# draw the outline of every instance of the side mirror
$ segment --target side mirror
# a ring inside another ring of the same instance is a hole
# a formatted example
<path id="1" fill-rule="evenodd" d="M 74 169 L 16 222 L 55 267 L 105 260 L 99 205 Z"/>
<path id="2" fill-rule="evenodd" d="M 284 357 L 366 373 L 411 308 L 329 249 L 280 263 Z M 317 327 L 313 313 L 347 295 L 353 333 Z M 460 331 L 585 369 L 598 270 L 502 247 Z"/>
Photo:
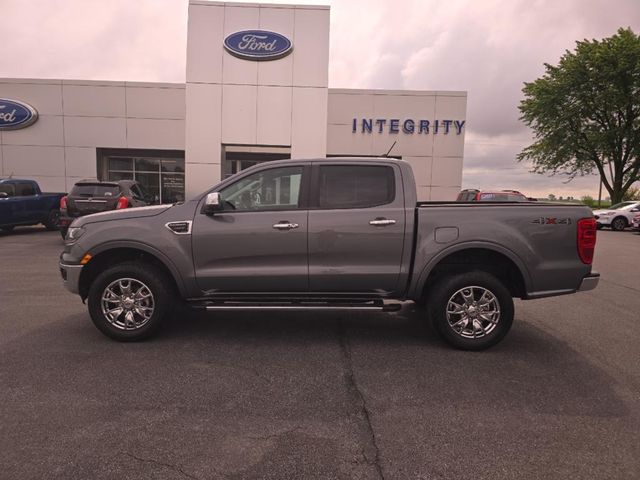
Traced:
<path id="1" fill-rule="evenodd" d="M 201 213 L 208 215 L 212 215 L 216 212 L 223 211 L 223 205 L 220 196 L 219 192 L 213 192 L 206 195 L 204 206 L 203 204 Z"/>

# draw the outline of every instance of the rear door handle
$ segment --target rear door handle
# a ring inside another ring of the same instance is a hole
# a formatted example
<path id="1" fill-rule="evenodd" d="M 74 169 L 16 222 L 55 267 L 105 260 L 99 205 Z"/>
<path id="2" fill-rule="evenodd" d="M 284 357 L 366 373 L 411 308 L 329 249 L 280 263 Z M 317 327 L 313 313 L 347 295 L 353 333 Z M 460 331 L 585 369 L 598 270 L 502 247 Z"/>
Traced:
<path id="1" fill-rule="evenodd" d="M 285 222 L 280 222 L 273 225 L 274 230 L 275 229 L 282 230 L 288 230 L 295 229 L 299 227 L 299 224 L 295 223 L 292 223 L 284 221 Z"/>
<path id="2" fill-rule="evenodd" d="M 375 226 L 383 226 L 394 225 L 396 222 L 396 220 L 383 218 L 381 217 L 376 218 L 376 219 L 369 221 L 369 224 Z"/>

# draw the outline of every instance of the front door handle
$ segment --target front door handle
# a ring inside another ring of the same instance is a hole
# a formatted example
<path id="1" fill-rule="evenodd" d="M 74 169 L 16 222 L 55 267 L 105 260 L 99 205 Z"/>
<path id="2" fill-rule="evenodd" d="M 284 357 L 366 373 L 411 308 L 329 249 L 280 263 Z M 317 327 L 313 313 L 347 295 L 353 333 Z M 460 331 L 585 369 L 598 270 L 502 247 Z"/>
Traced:
<path id="1" fill-rule="evenodd" d="M 274 230 L 275 229 L 282 230 L 288 230 L 295 229 L 299 227 L 299 224 L 295 223 L 285 222 L 280 222 L 273 225 Z"/>
<path id="2" fill-rule="evenodd" d="M 369 221 L 369 224 L 375 226 L 383 226 L 394 225 L 396 222 L 396 220 L 383 218 L 381 217 L 376 218 L 376 219 Z"/>

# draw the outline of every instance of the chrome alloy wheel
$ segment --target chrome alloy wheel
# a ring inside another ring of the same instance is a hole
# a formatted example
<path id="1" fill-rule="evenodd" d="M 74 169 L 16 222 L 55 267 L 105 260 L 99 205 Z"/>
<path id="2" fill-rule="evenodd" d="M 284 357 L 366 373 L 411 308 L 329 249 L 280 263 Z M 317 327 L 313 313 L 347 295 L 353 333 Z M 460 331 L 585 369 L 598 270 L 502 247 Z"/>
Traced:
<path id="1" fill-rule="evenodd" d="M 101 309 L 104 316 L 114 327 L 123 330 L 133 330 L 138 329 L 145 325 L 151 318 L 153 314 L 155 305 L 153 293 L 145 284 L 138 280 L 131 278 L 121 278 L 112 282 L 104 289 L 101 299 Z"/>
<path id="2" fill-rule="evenodd" d="M 489 334 L 495 329 L 500 319 L 500 305 L 495 295 L 486 288 L 478 286 L 468 286 L 457 291 L 449 298 L 446 311 L 447 320 L 452 329 L 458 334 L 465 338 L 479 338 Z"/>

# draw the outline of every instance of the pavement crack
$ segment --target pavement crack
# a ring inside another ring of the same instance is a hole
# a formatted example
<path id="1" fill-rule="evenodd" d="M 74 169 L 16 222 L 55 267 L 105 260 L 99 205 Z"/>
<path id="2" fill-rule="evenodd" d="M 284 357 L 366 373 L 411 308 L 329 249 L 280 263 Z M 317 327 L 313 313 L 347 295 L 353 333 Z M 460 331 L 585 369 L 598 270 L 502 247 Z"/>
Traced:
<path id="1" fill-rule="evenodd" d="M 364 421 L 364 425 L 370 446 L 374 453 L 373 459 L 368 458 L 366 454 L 366 448 L 363 452 L 363 456 L 369 465 L 374 466 L 380 479 L 384 480 L 383 470 L 380 461 L 380 452 L 377 443 L 371 420 L 371 414 L 366 402 L 365 397 L 358 384 L 354 373 L 351 348 L 348 336 L 342 320 L 340 320 L 338 325 L 340 345 L 344 360 L 345 376 L 347 387 L 352 395 L 360 411 L 361 416 Z"/>
<path id="2" fill-rule="evenodd" d="M 133 459 L 142 462 L 146 463 L 150 463 L 168 468 L 183 475 L 188 478 L 196 480 L 200 480 L 197 477 L 186 472 L 179 466 L 151 459 L 139 457 L 135 455 L 128 452 L 124 452 L 124 454 Z"/>

